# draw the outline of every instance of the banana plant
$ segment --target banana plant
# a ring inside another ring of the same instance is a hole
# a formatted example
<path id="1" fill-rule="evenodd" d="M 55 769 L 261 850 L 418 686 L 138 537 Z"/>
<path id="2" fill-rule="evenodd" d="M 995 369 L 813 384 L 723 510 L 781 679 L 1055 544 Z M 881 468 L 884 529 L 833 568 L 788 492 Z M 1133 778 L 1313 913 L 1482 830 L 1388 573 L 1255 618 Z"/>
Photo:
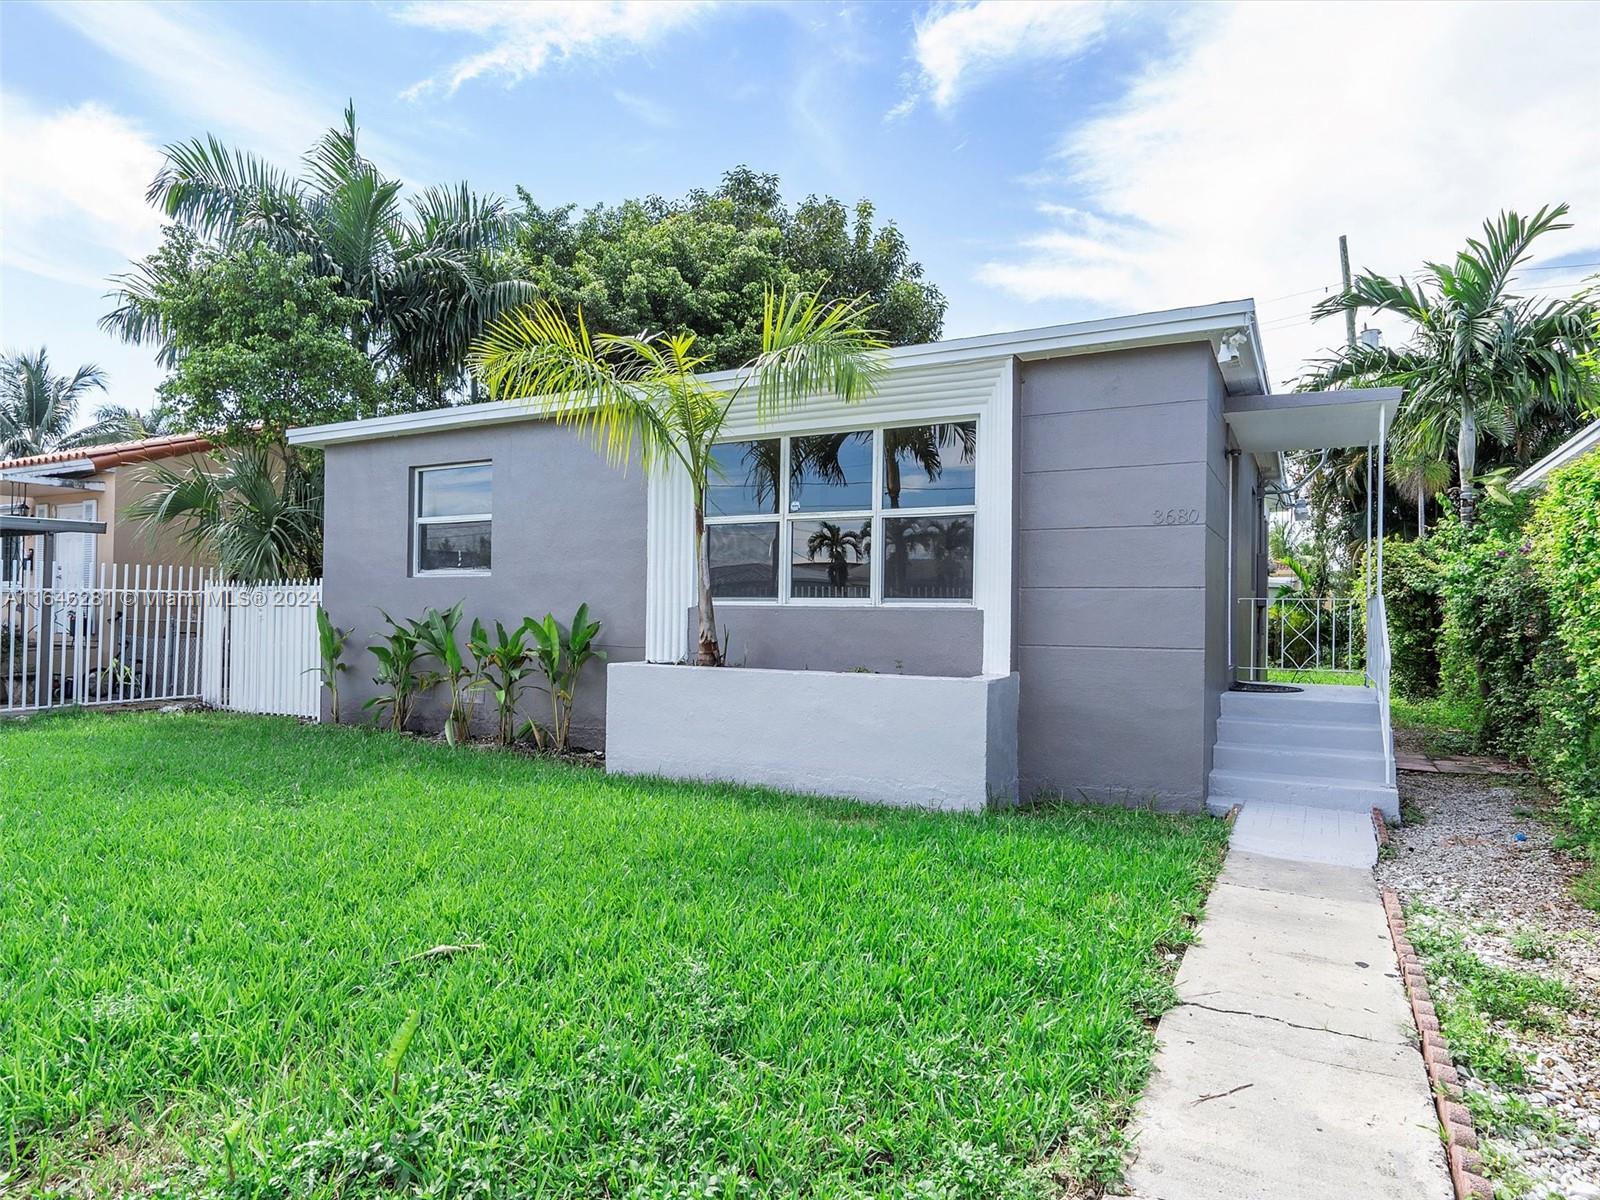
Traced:
<path id="1" fill-rule="evenodd" d="M 467 646 L 475 661 L 475 679 L 471 687 L 489 693 L 493 698 L 497 715 L 496 740 L 501 746 L 513 744 L 519 734 L 516 722 L 516 710 L 520 697 L 526 686 L 525 678 L 532 671 L 527 625 L 520 626 L 508 634 L 501 622 L 495 621 L 493 641 L 482 622 L 474 619 Z"/>
<path id="2" fill-rule="evenodd" d="M 541 622 L 527 617 L 523 626 L 532 640 L 532 656 L 545 680 L 545 686 L 551 705 L 551 724 L 547 727 L 534 722 L 534 735 L 539 748 L 559 753 L 567 748 L 576 689 L 584 668 L 591 660 L 604 661 L 607 655 L 595 645 L 602 623 L 590 620 L 587 603 L 578 608 L 570 626 L 564 625 L 547 613 Z"/>
<path id="3" fill-rule="evenodd" d="M 378 671 L 373 680 L 383 691 L 366 702 L 362 708 L 389 712 L 389 729 L 396 731 L 405 730 L 416 696 L 423 683 L 417 668 L 424 654 L 419 644 L 419 626 L 417 622 L 397 622 L 387 612 L 379 611 L 389 627 L 379 643 L 367 647 L 378 663 Z"/>
<path id="4" fill-rule="evenodd" d="M 345 646 L 351 631 L 334 625 L 325 609 L 319 605 L 316 611 L 320 661 L 319 666 L 310 669 L 319 671 L 323 685 L 330 693 L 332 722 L 337 725 L 340 721 L 340 709 L 338 679 L 339 673 L 348 670 L 348 665 L 341 661 Z"/>
<path id="5" fill-rule="evenodd" d="M 469 691 L 474 672 L 464 656 L 457 634 L 463 616 L 461 601 L 445 611 L 431 607 L 416 625 L 417 645 L 425 656 L 433 657 L 438 666 L 421 677 L 424 688 L 443 685 L 448 693 L 449 707 L 444 730 L 447 743 L 454 745 L 466 741 L 469 734 L 471 700 Z"/>

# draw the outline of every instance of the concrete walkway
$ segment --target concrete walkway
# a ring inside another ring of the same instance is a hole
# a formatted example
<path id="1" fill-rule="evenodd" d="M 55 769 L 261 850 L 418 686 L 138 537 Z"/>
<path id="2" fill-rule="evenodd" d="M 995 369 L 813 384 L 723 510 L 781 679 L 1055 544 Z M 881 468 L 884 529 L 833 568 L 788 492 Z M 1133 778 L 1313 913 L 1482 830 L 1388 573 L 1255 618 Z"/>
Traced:
<path id="1" fill-rule="evenodd" d="M 1341 810 L 1286 803 L 1252 800 L 1242 806 L 1230 839 L 1230 850 L 1339 866 L 1370 868 L 1377 862 L 1377 835 L 1370 812 Z"/>
<path id="2" fill-rule="evenodd" d="M 1161 1019 L 1155 1072 L 1135 1120 L 1138 1155 L 1127 1175 L 1128 1194 L 1147 1200 L 1447 1200 L 1453 1195 L 1420 1052 L 1375 883 L 1366 869 L 1279 859 L 1247 852 L 1235 845 L 1209 901 L 1199 943 L 1187 952 L 1176 981 L 1181 1003 Z"/>

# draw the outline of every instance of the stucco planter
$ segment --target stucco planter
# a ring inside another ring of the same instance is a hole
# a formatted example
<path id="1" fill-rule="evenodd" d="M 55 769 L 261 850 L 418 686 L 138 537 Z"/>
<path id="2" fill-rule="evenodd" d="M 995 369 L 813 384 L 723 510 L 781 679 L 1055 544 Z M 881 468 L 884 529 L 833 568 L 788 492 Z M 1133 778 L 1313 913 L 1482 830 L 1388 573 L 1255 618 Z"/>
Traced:
<path id="1" fill-rule="evenodd" d="M 1017 794 L 1017 675 L 946 677 L 736 668 L 707 668 L 634 662 L 611 664 L 607 674 L 607 772 L 740 782 L 892 805 L 968 810 L 1013 803 Z"/>

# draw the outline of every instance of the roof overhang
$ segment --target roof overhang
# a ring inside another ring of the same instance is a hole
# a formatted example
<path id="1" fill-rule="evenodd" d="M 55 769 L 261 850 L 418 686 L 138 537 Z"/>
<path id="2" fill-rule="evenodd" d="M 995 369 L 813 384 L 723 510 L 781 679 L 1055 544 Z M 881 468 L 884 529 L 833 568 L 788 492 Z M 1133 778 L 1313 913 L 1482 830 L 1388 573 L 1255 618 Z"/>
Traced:
<path id="1" fill-rule="evenodd" d="M 1331 449 L 1365 446 L 1380 441 L 1380 432 L 1391 428 L 1403 394 L 1399 388 L 1370 388 L 1314 392 L 1229 397 L 1224 406 L 1224 417 L 1240 450 L 1261 456 L 1291 451 Z"/>
<path id="2" fill-rule="evenodd" d="M 1600 420 L 1595 420 L 1546 456 L 1515 477 L 1509 485 L 1510 490 L 1519 492 L 1542 487 L 1550 474 L 1592 452 L 1600 452 Z"/>
<path id="3" fill-rule="evenodd" d="M 0 534 L 28 534 L 83 533 L 102 534 L 106 532 L 106 523 L 102 521 L 0 514 Z"/>
<path id="4" fill-rule="evenodd" d="M 1249 299 L 893 348 L 883 352 L 889 371 L 1010 359 L 1032 360 L 1175 344 L 1209 342 L 1229 395 L 1265 392 L 1267 377 L 1253 301 Z M 538 418 L 541 414 L 535 398 L 496 401 L 293 429 L 287 434 L 290 444 L 321 447 L 451 429 L 487 426 Z M 739 370 L 703 374 L 700 379 L 713 386 L 734 384 L 740 377 Z"/>
<path id="5" fill-rule="evenodd" d="M 81 491 L 105 491 L 105 483 L 91 479 L 80 479 L 77 475 L 93 473 L 92 463 L 82 463 L 83 470 L 76 469 L 77 464 L 64 464 L 47 468 L 16 468 L 0 470 L 0 482 Z"/>

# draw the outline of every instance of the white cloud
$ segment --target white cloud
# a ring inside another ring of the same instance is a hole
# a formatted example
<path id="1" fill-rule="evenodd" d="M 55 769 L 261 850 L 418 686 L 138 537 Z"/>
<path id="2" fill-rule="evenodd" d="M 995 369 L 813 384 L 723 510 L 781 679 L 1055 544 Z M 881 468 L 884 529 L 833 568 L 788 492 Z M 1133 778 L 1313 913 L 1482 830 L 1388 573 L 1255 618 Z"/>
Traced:
<path id="1" fill-rule="evenodd" d="M 938 108 L 949 108 L 970 80 L 989 74 L 1005 63 L 1023 59 L 1071 59 L 1093 47 L 1103 39 L 1115 4 L 1102 0 L 980 0 L 973 4 L 938 4 L 917 21 L 913 48 L 920 78 L 892 115 L 904 115 L 925 95 Z"/>
<path id="2" fill-rule="evenodd" d="M 502 76 L 509 85 L 540 72 L 551 60 L 636 50 L 685 25 L 710 6 L 708 0 L 551 0 L 540 3 L 522 3 L 512 0 L 466 4 L 433 0 L 414 0 L 397 10 L 398 19 L 436 32 L 465 35 L 487 43 L 489 47 L 460 60 L 445 71 L 411 86 L 402 94 L 411 99 L 441 87 L 451 94 L 465 83 L 484 76 Z"/>
<path id="3" fill-rule="evenodd" d="M 47 112 L 16 95 L 0 95 L 0 160 L 7 164 L 0 177 L 0 263 L 46 277 L 103 291 L 106 274 L 124 268 L 128 259 L 148 253 L 159 242 L 160 215 L 145 202 L 145 191 L 161 165 L 162 155 L 142 129 L 124 117 L 93 102 Z"/>
<path id="4" fill-rule="evenodd" d="M 1338 283 L 1337 237 L 1349 234 L 1354 269 L 1413 272 L 1424 258 L 1448 257 L 1496 211 L 1570 200 L 1576 229 L 1547 237 L 1541 253 L 1600 259 L 1600 142 L 1593 129 L 1595 79 L 1600 78 L 1600 24 L 1584 6 L 1268 5 L 1202 9 L 1173 43 L 1186 48 L 1143 75 L 1115 108 L 1068 131 L 1057 167 L 1059 189 L 1075 206 L 1042 205 L 1039 232 L 982 268 L 979 279 L 1026 300 L 1082 301 L 1110 310 L 1135 311 L 1247 296 L 1259 296 L 1269 365 L 1280 383 L 1344 333 L 1338 320 L 1310 325 L 1305 316 L 1319 295 L 1292 295 Z M 1569 276 L 1552 272 L 1528 277 L 1530 286 Z"/>

